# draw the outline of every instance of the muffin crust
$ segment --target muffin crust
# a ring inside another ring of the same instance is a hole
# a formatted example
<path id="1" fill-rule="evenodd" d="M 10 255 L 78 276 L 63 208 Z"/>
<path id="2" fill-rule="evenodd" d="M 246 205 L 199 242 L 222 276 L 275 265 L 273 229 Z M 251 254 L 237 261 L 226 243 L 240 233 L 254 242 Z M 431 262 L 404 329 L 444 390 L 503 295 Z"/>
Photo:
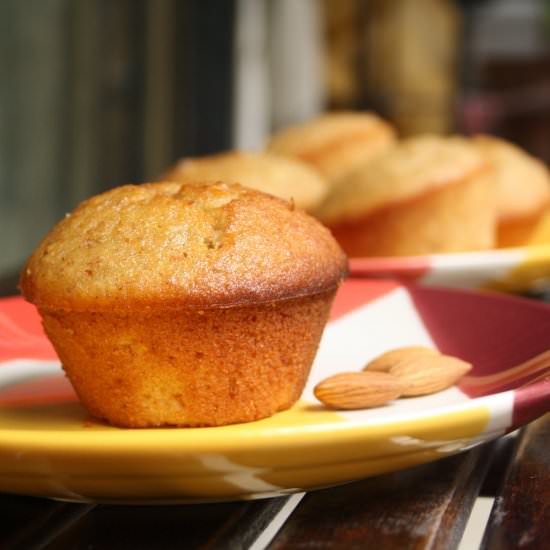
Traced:
<path id="1" fill-rule="evenodd" d="M 518 246 L 526 245 L 530 240 L 539 222 L 550 205 L 550 173 L 544 163 L 513 144 L 499 138 L 481 135 L 474 138 L 473 142 L 495 170 L 497 214 L 497 246 L 501 247 Z"/>
<path id="2" fill-rule="evenodd" d="M 497 210 L 499 221 L 510 222 L 532 216 L 538 216 L 544 208 L 550 204 L 550 174 L 544 163 L 513 144 L 501 139 L 491 136 L 476 136 L 473 141 L 484 156 L 494 167 L 496 184 Z"/>
<path id="3" fill-rule="evenodd" d="M 121 427 L 192 426 L 216 426 L 260 419 L 290 407 L 300 396 L 310 370 L 322 332 L 327 320 L 334 291 L 313 296 L 258 305 L 204 310 L 185 309 L 181 311 L 115 313 L 43 312 L 44 326 L 81 401 L 94 416 Z"/>
<path id="4" fill-rule="evenodd" d="M 267 146 L 267 151 L 299 158 L 317 168 L 333 185 L 337 185 L 340 181 L 366 162 L 384 150 L 395 141 L 395 131 L 387 122 L 373 113 L 363 112 L 347 112 L 343 111 L 324 114 L 310 121 L 283 129 L 272 137 Z"/>
<path id="5" fill-rule="evenodd" d="M 164 182 L 117 188 L 87 200 L 56 226 L 37 248 L 23 269 L 20 284 L 23 294 L 40 308 L 77 311 L 132 310 L 146 307 L 181 308 L 229 307 L 249 303 L 261 303 L 315 294 L 336 287 L 345 271 L 346 259 L 327 229 L 308 215 L 293 208 L 292 204 L 235 184 L 197 185 Z"/>
<path id="6" fill-rule="evenodd" d="M 23 271 L 20 284 L 24 295 L 38 307 L 45 329 L 80 400 L 93 415 L 120 427 L 215 426 L 261 419 L 291 406 L 299 398 L 310 370 L 333 299 L 346 270 L 346 258 L 326 227 L 288 202 L 233 184 L 193 185 L 160 183 L 121 187 L 88 200 L 55 227 L 34 252 Z"/>
<path id="7" fill-rule="evenodd" d="M 318 172 L 305 163 L 295 159 L 271 153 L 256 153 L 237 151 L 231 151 L 223 153 L 181 160 L 162 177 L 163 181 L 173 181 L 185 183 L 193 183 L 199 181 L 235 181 L 247 187 L 270 194 L 286 200 L 292 200 L 298 207 L 309 211 L 319 206 L 328 192 L 328 183 Z"/>
<path id="8" fill-rule="evenodd" d="M 494 180 L 492 170 L 479 153 L 466 139 L 455 137 L 445 138 L 427 135 L 407 139 L 392 147 L 364 166 L 334 189 L 316 214 L 331 230 L 348 255 L 357 257 L 366 256 L 397 256 L 487 249 L 494 246 L 495 236 L 496 208 L 494 197 Z"/>
<path id="9" fill-rule="evenodd" d="M 469 177 L 488 169 L 487 164 L 479 153 L 467 140 L 457 137 L 445 138 L 429 135 L 424 135 L 401 141 L 364 166 L 335 189 L 316 213 L 320 219 L 330 224 L 360 218 L 381 208 L 406 201 L 447 185 L 463 181 Z"/>

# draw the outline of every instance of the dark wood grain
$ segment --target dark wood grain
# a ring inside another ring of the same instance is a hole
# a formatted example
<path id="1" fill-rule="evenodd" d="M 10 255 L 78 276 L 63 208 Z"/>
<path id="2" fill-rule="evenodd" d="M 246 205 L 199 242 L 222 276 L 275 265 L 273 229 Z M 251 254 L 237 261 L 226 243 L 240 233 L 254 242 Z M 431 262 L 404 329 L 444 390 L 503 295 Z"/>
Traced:
<path id="1" fill-rule="evenodd" d="M 14 495 L 0 494 L 0 549 L 5 550 L 32 550 L 44 548 L 50 542 L 58 537 L 63 530 L 67 528 L 91 510 L 95 506 L 86 504 L 71 504 L 42 499 Z"/>
<path id="2" fill-rule="evenodd" d="M 482 545 L 483 550 L 505 550 L 509 549 L 538 550 L 550 547 L 550 416 L 548 414 L 523 429 L 506 478 L 501 490 L 497 495 Z"/>
<path id="3" fill-rule="evenodd" d="M 501 488 L 504 481 L 515 449 L 517 445 L 516 433 L 500 438 L 494 442 L 494 449 L 491 458 L 490 466 L 480 491 L 480 496 L 485 497 L 490 497 L 494 498 Z"/>
<path id="4" fill-rule="evenodd" d="M 335 488 L 309 493 L 272 542 L 269 550 L 296 549 L 304 548 L 343 549 L 378 548 L 386 550 L 427 549 L 449 550 L 457 547 L 474 502 L 478 494 L 489 464 L 493 443 L 471 451 L 429 464 L 392 474 L 377 477 Z"/>
<path id="5" fill-rule="evenodd" d="M 49 550 L 87 550 L 91 548 L 105 550 L 134 550 L 209 549 L 243 549 L 247 548 L 287 501 L 287 497 L 244 502 L 163 506 L 99 506 L 66 529 L 45 547 Z"/>

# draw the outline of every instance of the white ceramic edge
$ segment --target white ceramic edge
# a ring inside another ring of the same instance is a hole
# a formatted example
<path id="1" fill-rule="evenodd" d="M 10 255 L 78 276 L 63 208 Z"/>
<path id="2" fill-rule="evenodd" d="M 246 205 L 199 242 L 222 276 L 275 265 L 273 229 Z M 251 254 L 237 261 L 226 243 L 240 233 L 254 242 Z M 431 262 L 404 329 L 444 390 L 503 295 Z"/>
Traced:
<path id="1" fill-rule="evenodd" d="M 491 280 L 499 280 L 505 278 L 513 268 L 521 264 L 528 252 L 524 249 L 506 249 L 488 252 L 457 253 L 455 254 L 430 256 L 430 270 L 419 279 L 422 284 L 444 286 L 451 288 L 477 288 Z"/>

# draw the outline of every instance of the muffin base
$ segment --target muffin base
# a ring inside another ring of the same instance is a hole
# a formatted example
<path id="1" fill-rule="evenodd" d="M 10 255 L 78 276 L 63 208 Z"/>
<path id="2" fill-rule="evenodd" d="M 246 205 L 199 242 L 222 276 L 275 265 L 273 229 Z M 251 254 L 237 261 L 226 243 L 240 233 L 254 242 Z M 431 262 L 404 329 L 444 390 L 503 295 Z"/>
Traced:
<path id="1" fill-rule="evenodd" d="M 348 255 L 353 257 L 374 256 L 397 256 L 426 254 L 488 249 L 495 245 L 495 224 L 496 212 L 493 195 L 493 182 L 482 175 L 478 177 L 443 186 L 413 199 L 387 206 L 356 220 L 340 223 L 330 227 L 334 236 Z"/>
<path id="2" fill-rule="evenodd" d="M 497 230 L 497 246 L 500 248 L 523 246 L 527 245 L 532 237 L 544 212 L 539 210 L 534 214 L 507 220 L 498 221 Z"/>
<path id="3" fill-rule="evenodd" d="M 311 368 L 335 293 L 334 289 L 325 293 L 267 304 L 199 310 L 187 309 L 165 311 L 161 313 L 135 312 L 63 312 L 41 311 L 44 327 L 60 358 L 64 369 L 82 403 L 92 415 L 120 427 L 194 426 L 214 426 L 258 420 L 290 407 L 300 396 Z"/>

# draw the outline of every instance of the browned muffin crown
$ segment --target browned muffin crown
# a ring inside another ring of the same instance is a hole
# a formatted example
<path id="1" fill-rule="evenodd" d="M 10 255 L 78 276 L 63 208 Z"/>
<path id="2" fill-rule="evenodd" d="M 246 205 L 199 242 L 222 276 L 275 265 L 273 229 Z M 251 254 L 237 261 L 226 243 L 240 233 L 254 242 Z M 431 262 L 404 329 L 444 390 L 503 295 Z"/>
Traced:
<path id="1" fill-rule="evenodd" d="M 494 136 L 484 135 L 474 136 L 473 143 L 487 160 L 495 168 L 497 213 L 499 221 L 511 221 L 534 215 L 538 216 L 550 204 L 550 173 L 546 165 L 540 160 L 532 156 L 516 145 Z"/>
<path id="2" fill-rule="evenodd" d="M 306 122 L 285 128 L 272 136 L 267 146 L 267 150 L 273 153 L 296 157 L 314 166 L 332 185 L 336 185 L 342 178 L 346 177 L 393 144 L 396 139 L 395 131 L 392 126 L 376 114 L 367 112 L 343 112 L 326 113 Z"/>
<path id="3" fill-rule="evenodd" d="M 489 166 L 474 146 L 467 140 L 458 136 L 444 137 L 433 135 L 419 135 L 404 140 L 391 147 L 357 171 L 332 192 L 315 214 L 328 225 L 352 219 L 359 219 L 382 208 L 408 201 L 446 186 L 458 183 L 476 174 L 490 170 Z"/>
<path id="4" fill-rule="evenodd" d="M 293 201 L 300 208 L 310 211 L 318 207 L 326 196 L 329 188 L 328 182 L 315 170 L 307 164 L 297 159 L 265 152 L 259 153 L 240 151 L 230 151 L 201 157 L 182 159 L 158 180 L 187 183 L 224 181 L 235 181 L 247 187 L 273 195 L 280 198 Z"/>
<path id="5" fill-rule="evenodd" d="M 164 182 L 121 186 L 85 201 L 73 212 L 60 221 L 41 243 L 28 261 L 22 273 L 20 287 L 25 297 L 43 309 L 82 311 L 106 311 L 112 308 L 130 310 L 155 306 L 205 308 L 274 301 L 315 294 L 337 286 L 346 269 L 346 258 L 327 229 L 314 219 L 287 202 L 236 184 L 192 185 Z"/>

